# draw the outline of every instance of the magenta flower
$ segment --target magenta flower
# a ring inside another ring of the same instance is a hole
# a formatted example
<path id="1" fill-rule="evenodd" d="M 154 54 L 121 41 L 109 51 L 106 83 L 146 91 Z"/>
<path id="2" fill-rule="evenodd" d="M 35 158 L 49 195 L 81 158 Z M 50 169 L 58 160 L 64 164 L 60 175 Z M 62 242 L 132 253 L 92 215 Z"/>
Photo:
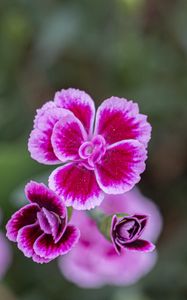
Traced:
<path id="1" fill-rule="evenodd" d="M 144 276 L 152 269 L 155 264 L 157 257 L 156 251 L 148 253 L 137 251 L 129 251 L 125 248 L 121 249 L 121 255 L 117 254 L 113 246 L 99 231 L 94 221 L 88 217 L 85 212 L 75 211 L 73 213 L 72 220 L 75 225 L 79 227 L 81 234 L 79 241 L 75 248 L 65 256 L 59 259 L 59 266 L 63 274 L 67 279 L 84 288 L 96 288 L 108 284 L 125 286 L 136 283 L 140 278 Z M 155 242 L 159 236 L 162 226 L 162 219 L 157 206 L 150 200 L 144 197 L 137 189 L 133 189 L 133 190 L 122 195 L 106 195 L 102 204 L 98 209 L 109 215 L 113 214 L 114 212 L 134 214 L 134 211 L 141 215 L 145 214 L 149 216 L 146 227 L 142 233 L 142 238 L 150 240 Z"/>
<path id="2" fill-rule="evenodd" d="M 63 203 L 57 195 L 43 184 L 37 183 L 32 181 L 26 185 L 25 190 L 26 196 L 30 202 L 30 204 L 26 205 L 15 213 L 13 215 L 6 226 L 7 232 L 7 237 L 12 241 L 17 243 L 19 249 L 23 252 L 26 257 L 31 257 L 36 263 L 47 263 L 59 256 L 68 253 L 79 239 L 79 230 L 75 226 L 67 224 L 67 213 L 66 208 Z"/>
<path id="3" fill-rule="evenodd" d="M 115 214 L 112 219 L 111 228 L 111 239 L 116 250 L 118 254 L 120 254 L 122 248 L 129 250 L 146 252 L 150 252 L 154 250 L 155 246 L 151 243 L 145 240 L 141 239 L 140 238 L 146 226 L 148 218 L 146 215 L 140 215 L 126 216 L 122 218 L 118 219 L 118 218 Z"/>
<path id="4" fill-rule="evenodd" d="M 100 205 L 104 197 L 104 192 L 110 194 L 120 194 L 130 190 L 140 179 L 140 174 L 145 170 L 146 150 L 147 144 L 150 138 L 151 128 L 146 116 L 139 113 L 138 105 L 137 104 L 122 98 L 112 97 L 104 101 L 100 106 L 95 117 L 95 108 L 94 103 L 90 96 L 84 92 L 74 89 L 67 89 L 56 93 L 54 101 L 47 102 L 37 113 L 34 123 L 34 128 L 30 136 L 28 147 L 32 158 L 43 164 L 55 164 L 66 163 L 52 172 L 49 178 L 49 187 L 64 199 L 66 206 L 72 206 L 76 209 L 90 209 Z"/>

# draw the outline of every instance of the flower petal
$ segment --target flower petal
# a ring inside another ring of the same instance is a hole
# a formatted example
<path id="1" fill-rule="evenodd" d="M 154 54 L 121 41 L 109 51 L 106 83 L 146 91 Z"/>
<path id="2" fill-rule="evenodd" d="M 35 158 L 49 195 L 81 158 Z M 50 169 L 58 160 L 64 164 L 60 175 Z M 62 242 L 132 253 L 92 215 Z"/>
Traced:
<path id="1" fill-rule="evenodd" d="M 109 194 L 118 194 L 129 191 L 140 179 L 140 174 L 144 171 L 145 167 L 146 151 L 144 146 L 135 140 L 127 140 L 111 145 L 107 150 L 104 156 L 103 156 L 98 164 L 96 164 L 95 171 L 96 178 L 99 185 L 101 189 L 105 192 Z"/>
<path id="2" fill-rule="evenodd" d="M 155 245 L 148 241 L 140 239 L 137 240 L 131 243 L 127 243 L 123 246 L 127 249 L 133 251 L 150 252 L 154 250 L 155 249 Z"/>
<path id="3" fill-rule="evenodd" d="M 57 92 L 56 92 L 54 101 L 57 106 L 70 110 L 81 122 L 89 135 L 92 131 L 95 114 L 95 108 L 94 103 L 90 96 L 86 93 L 77 89 L 70 88 L 66 90 L 62 89 L 61 91 Z"/>
<path id="4" fill-rule="evenodd" d="M 42 235 L 42 232 L 37 222 L 36 224 L 28 225 L 19 230 L 17 238 L 17 244 L 19 249 L 23 252 L 26 257 L 31 257 L 33 256 L 35 252 L 34 253 L 33 245 L 39 236 Z"/>
<path id="5" fill-rule="evenodd" d="M 99 187 L 97 182 L 93 170 L 86 169 L 83 165 L 72 163 L 70 163 L 60 167 L 53 171 L 49 178 L 49 187 L 56 192 L 59 196 L 64 198 L 64 203 L 65 201 L 66 206 L 73 206 L 74 209 L 82 210 L 94 208 L 94 207 L 99 205 L 103 199 L 104 195 Z"/>
<path id="6" fill-rule="evenodd" d="M 51 139 L 51 132 L 49 131 L 44 132 L 40 130 L 36 129 L 34 129 L 33 131 L 32 129 L 29 139 L 28 146 L 28 150 L 32 156 L 30 157 L 40 163 L 45 164 L 51 165 L 60 163 L 59 159 L 55 155 L 52 147 L 50 137 Z"/>
<path id="7" fill-rule="evenodd" d="M 72 225 L 68 225 L 64 234 L 58 242 L 59 243 L 54 243 L 52 236 L 45 234 L 44 234 L 38 238 L 34 244 L 34 250 L 36 254 L 42 257 L 50 259 L 53 259 L 59 256 L 59 255 L 63 255 L 69 252 L 72 248 L 78 241 L 80 233 L 79 232 L 78 228 Z"/>
<path id="8" fill-rule="evenodd" d="M 66 208 L 62 200 L 51 190 L 48 187 L 41 183 L 33 182 L 35 181 L 30 181 L 25 187 L 25 193 L 27 197 L 30 201 L 31 202 L 37 203 L 41 208 L 43 207 L 50 211 L 54 212 L 55 213 L 61 217 L 66 217 L 67 213 Z"/>
<path id="9" fill-rule="evenodd" d="M 60 163 L 53 150 L 53 148 L 51 142 L 51 138 L 54 126 L 58 120 L 59 121 L 62 117 L 63 118 L 68 114 L 72 114 L 67 110 L 59 108 L 48 108 L 50 109 L 46 109 L 39 113 L 35 119 L 35 127 L 31 132 L 28 144 L 28 149 L 30 153 L 32 158 L 37 161 L 44 164 L 55 164 Z"/>
<path id="10" fill-rule="evenodd" d="M 38 205 L 36 204 L 30 204 L 25 206 L 12 215 L 11 219 L 8 222 L 6 226 L 7 233 L 6 234 L 9 240 L 16 242 L 18 233 L 19 230 L 23 227 L 30 224 L 34 224 L 36 222 L 37 218 L 37 213 L 40 209 Z"/>
<path id="11" fill-rule="evenodd" d="M 51 139 L 52 144 L 54 151 L 55 154 L 61 162 L 66 162 L 69 160 L 74 160 L 79 159 L 79 155 L 78 152 L 79 148 L 83 142 L 87 139 L 87 135 L 82 124 L 75 116 L 71 115 L 68 115 L 62 119 L 58 122 L 56 124 L 54 127 L 53 132 Z"/>
<path id="12" fill-rule="evenodd" d="M 132 242 L 138 238 L 140 234 L 139 233 L 141 230 L 141 226 L 138 220 L 133 218 L 134 217 L 126 216 L 128 217 L 124 217 L 124 223 L 123 221 L 119 221 L 119 222 L 116 226 L 116 230 L 118 233 L 118 239 L 120 243 L 124 243 L 128 240 Z M 129 233 L 128 230 L 128 229 L 131 229 Z M 127 227 L 130 225 L 130 228 Z"/>
<path id="13" fill-rule="evenodd" d="M 113 215 L 111 223 L 110 234 L 111 240 L 115 249 L 118 254 L 120 254 L 121 247 L 117 244 L 115 240 L 115 236 L 114 231 L 118 220 L 116 215 Z"/>
<path id="14" fill-rule="evenodd" d="M 139 221 L 141 225 L 141 229 L 138 234 L 139 236 L 142 235 L 143 232 L 148 222 L 148 218 L 150 218 L 146 215 L 140 215 L 136 214 L 132 216 L 136 218 L 139 220 Z"/>
<path id="15" fill-rule="evenodd" d="M 142 143 L 146 146 L 150 139 L 151 131 L 151 126 L 147 121 L 147 117 L 144 115 L 139 113 L 139 109 L 137 104 L 122 98 L 115 97 L 111 97 L 103 102 L 98 109 L 96 116 L 95 134 L 99 134 L 103 136 L 108 144 L 112 144 L 124 140 L 131 139 L 135 139 Z"/>
<path id="16" fill-rule="evenodd" d="M 48 220 L 45 215 L 43 211 L 46 208 L 42 208 L 42 210 L 41 211 L 37 213 L 37 217 L 39 225 L 42 231 L 47 234 L 52 234 L 51 227 Z"/>
<path id="17" fill-rule="evenodd" d="M 59 241 L 63 234 L 66 228 L 67 220 L 67 213 L 66 215 L 63 219 L 58 216 L 58 215 L 52 212 L 49 212 L 47 209 L 43 208 L 42 210 L 45 216 L 50 227 L 50 230 L 52 234 L 55 243 L 57 243 Z M 43 231 L 46 233 L 48 232 Z"/>
<path id="18" fill-rule="evenodd" d="M 40 118 L 44 115 L 46 111 L 52 108 L 56 108 L 57 107 L 55 103 L 53 102 L 55 101 L 49 101 L 45 103 L 41 108 L 37 109 L 37 113 L 34 120 L 34 128 L 37 128 L 39 123 L 40 123 Z"/>
<path id="19" fill-rule="evenodd" d="M 35 254 L 32 255 L 32 260 L 37 263 L 43 264 L 44 263 L 49 263 L 52 259 L 43 258 Z"/>

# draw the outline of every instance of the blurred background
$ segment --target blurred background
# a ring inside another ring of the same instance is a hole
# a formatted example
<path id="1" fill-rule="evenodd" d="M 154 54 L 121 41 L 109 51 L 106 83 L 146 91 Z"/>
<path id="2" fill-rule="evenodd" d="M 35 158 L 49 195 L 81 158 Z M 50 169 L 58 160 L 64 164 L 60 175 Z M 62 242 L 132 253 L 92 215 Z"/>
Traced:
<path id="1" fill-rule="evenodd" d="M 94 290 L 86 290 L 80 289 L 63 279 L 56 262 L 40 266 L 27 259 L 11 244 L 13 255 L 13 262 L 0 284 L 0 300 L 20 299 L 24 300 L 63 299 L 134 300 L 183 300 L 187 299 L 187 217 L 187 188 L 187 137 L 186 133 L 187 123 L 187 0 L 181 0 L 58 0 L 13 0 L 0 0 L 0 177 L 0 206 L 3 212 L 3 220 L 0 231 L 5 231 L 4 226 L 11 214 L 18 206 L 18 191 L 30 178 L 34 179 L 51 169 L 37 163 L 31 159 L 27 150 L 27 141 L 36 108 L 40 107 L 45 101 L 53 98 L 55 91 L 65 88 L 73 87 L 85 90 L 92 96 L 98 106 L 102 100 L 112 95 L 120 96 L 135 100 L 139 103 L 141 112 L 147 114 L 153 127 L 152 139 L 149 148 L 149 157 L 146 171 L 139 186 L 143 193 L 158 204 L 164 218 L 164 228 L 158 244 L 159 259 L 155 268 L 134 286 L 123 288 L 110 287 Z"/>

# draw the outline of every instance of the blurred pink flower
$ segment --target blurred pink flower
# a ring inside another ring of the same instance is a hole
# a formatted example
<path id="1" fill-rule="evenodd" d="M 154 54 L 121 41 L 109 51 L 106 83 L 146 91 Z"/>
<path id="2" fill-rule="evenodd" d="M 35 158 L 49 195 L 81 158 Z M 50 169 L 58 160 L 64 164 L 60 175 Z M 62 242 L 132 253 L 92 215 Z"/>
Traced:
<path id="1" fill-rule="evenodd" d="M 5 236 L 1 231 L 0 234 L 0 279 L 4 276 L 6 272 L 10 265 L 12 257 L 10 246 Z"/>
<path id="2" fill-rule="evenodd" d="M 140 179 L 140 174 L 145 170 L 145 161 L 147 157 L 146 147 L 150 139 L 151 127 L 147 121 L 147 117 L 139 113 L 139 109 L 137 104 L 122 98 L 112 97 L 104 101 L 99 107 L 96 114 L 94 102 L 88 94 L 82 91 L 74 89 L 67 89 L 56 93 L 54 101 L 47 102 L 42 108 L 38 110 L 34 123 L 34 128 L 31 133 L 29 140 L 28 147 L 32 158 L 43 164 L 56 164 L 65 163 L 65 165 L 59 167 L 53 171 L 49 178 L 49 187 L 64 199 L 66 206 L 73 206 L 73 208 L 80 210 L 90 209 L 100 205 L 104 197 L 104 192 L 110 194 L 121 194 L 131 189 Z"/>
<path id="3" fill-rule="evenodd" d="M 12 255 L 10 246 L 7 239 L 6 239 L 5 235 L 1 232 L 0 233 L 0 280 L 4 276 L 11 263 L 12 259 Z M 1 220 L 1 215 L 0 217 Z M 0 213 L 1 214 L 1 211 Z"/>
<path id="4" fill-rule="evenodd" d="M 68 253 L 77 242 L 79 238 L 79 229 L 72 225 L 68 224 L 66 207 L 58 196 L 44 185 L 33 181 L 32 181 L 25 186 L 25 193 L 30 204 L 26 205 L 13 214 L 6 226 L 7 232 L 7 237 L 12 241 L 17 243 L 19 249 L 23 252 L 26 257 L 31 257 L 36 263 L 47 263 L 59 256 Z"/>
<path id="5" fill-rule="evenodd" d="M 112 243 L 105 239 L 103 235 L 98 230 L 94 220 L 91 219 L 83 212 L 74 211 L 72 221 L 80 228 L 81 236 L 78 244 L 71 253 L 59 260 L 59 267 L 66 278 L 81 287 L 88 288 L 96 288 L 106 284 L 117 285 L 128 285 L 133 284 L 152 269 L 156 261 L 157 255 L 156 251 L 149 253 L 127 251 L 124 249 L 121 250 L 121 255 L 117 254 Z M 134 190 L 119 196 L 106 195 L 101 207 L 102 211 L 106 213 L 111 214 L 115 212 L 133 214 L 145 214 L 149 216 L 145 230 L 142 234 L 142 238 L 156 241 L 160 233 L 162 226 L 162 218 L 156 205 L 150 200 L 142 196 L 138 190 L 134 188 Z"/>

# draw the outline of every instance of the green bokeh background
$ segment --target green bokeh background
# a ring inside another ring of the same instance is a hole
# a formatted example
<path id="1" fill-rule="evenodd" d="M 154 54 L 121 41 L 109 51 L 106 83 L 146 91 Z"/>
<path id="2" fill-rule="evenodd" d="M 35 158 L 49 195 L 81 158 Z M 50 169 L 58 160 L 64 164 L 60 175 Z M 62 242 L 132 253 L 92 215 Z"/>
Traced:
<path id="1" fill-rule="evenodd" d="M 97 106 L 107 97 L 114 95 L 136 100 L 139 104 L 142 112 L 148 115 L 153 128 L 152 138 L 149 149 L 149 157 L 146 170 L 139 185 L 144 194 L 154 200 L 159 206 L 164 218 L 164 228 L 158 244 L 159 260 L 153 271 L 134 286 L 117 288 L 107 287 L 96 290 L 82 290 L 64 280 L 55 262 L 42 266 L 33 263 L 27 259 L 12 244 L 13 254 L 13 263 L 6 276 L 0 284 L 0 300 L 18 299 L 23 300 L 69 300 L 73 299 L 122 300 L 187 300 L 187 221 L 186 217 L 187 207 L 187 181 L 187 137 L 186 133 L 187 123 L 187 0 L 63 0 L 0 0 L 0 177 L 0 206 L 5 214 L 1 230 L 12 213 L 18 206 L 19 198 L 17 190 L 30 179 L 36 179 L 45 172 L 50 171 L 49 167 L 40 165 L 31 159 L 27 150 L 27 141 L 36 108 L 46 101 L 53 98 L 55 91 L 63 88 L 74 87 L 85 90 L 94 98 Z"/>

